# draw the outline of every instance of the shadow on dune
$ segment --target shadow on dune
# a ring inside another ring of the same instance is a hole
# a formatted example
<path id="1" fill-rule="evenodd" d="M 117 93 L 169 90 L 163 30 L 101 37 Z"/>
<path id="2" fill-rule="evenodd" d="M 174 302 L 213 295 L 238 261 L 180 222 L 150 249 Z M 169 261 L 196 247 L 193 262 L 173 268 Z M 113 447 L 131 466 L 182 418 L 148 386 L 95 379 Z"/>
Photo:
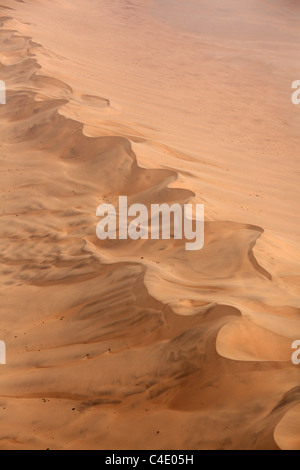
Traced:
<path id="1" fill-rule="evenodd" d="M 124 415 L 127 420 L 126 430 L 140 421 L 133 411 L 136 407 L 142 410 L 144 422 L 150 422 L 148 408 L 155 407 L 157 420 L 166 413 L 172 413 L 175 429 L 179 429 L 183 414 L 187 417 L 191 433 L 183 433 L 178 445 L 184 448 L 277 448 L 273 438 L 274 429 L 291 404 L 299 401 L 299 389 L 281 394 L 282 383 L 272 398 L 273 410 L 268 412 L 272 380 L 287 364 L 230 361 L 216 352 L 216 338 L 221 328 L 242 314 L 239 309 L 219 301 L 224 294 L 255 278 L 266 284 L 273 278 L 256 260 L 253 249 L 263 228 L 229 222 L 208 222 L 206 229 L 207 247 L 197 255 L 185 255 L 182 243 L 172 241 L 171 249 L 159 242 L 147 244 L 126 242 L 106 247 L 95 238 L 95 211 L 100 202 L 115 202 L 119 195 L 128 195 L 132 201 L 148 204 L 158 202 L 188 202 L 193 196 L 192 191 L 168 187 L 178 178 L 176 172 L 168 170 L 146 170 L 139 167 L 129 139 L 118 137 L 89 138 L 83 134 L 83 124 L 64 117 L 59 111 L 73 93 L 68 84 L 37 74 L 40 67 L 34 55 L 35 44 L 28 38 L 19 37 L 14 31 L 2 29 L 0 33 L 1 52 L 5 65 L 0 65 L 1 79 L 8 83 L 7 105 L 0 108 L 0 152 L 6 179 L 3 183 L 3 216 L 0 221 L 1 239 L 1 275 L 4 280 L 1 321 L 15 334 L 11 363 L 0 378 L 1 401 L 9 406 L 17 400 L 31 400 L 32 418 L 39 422 L 37 400 L 49 400 L 48 413 L 57 413 L 57 426 L 64 426 L 64 410 L 56 408 L 59 400 L 68 408 L 71 401 L 81 415 L 71 430 L 66 426 L 66 439 L 76 440 L 81 429 L 91 427 L 93 435 L 104 433 L 101 423 L 91 425 L 90 410 L 101 415 L 103 406 L 110 407 L 110 412 Z M 198 294 L 193 301 L 195 314 L 190 316 L 177 315 L 170 304 L 165 304 L 150 295 L 145 284 L 145 274 L 153 267 L 140 259 L 150 255 L 156 264 L 169 265 L 175 258 L 173 281 L 159 273 L 157 288 L 164 281 L 176 291 L 176 284 Z M 35 434 L 26 416 L 21 414 L 14 448 L 30 445 Z M 146 424 L 138 433 L 124 438 L 128 447 L 142 448 L 148 432 Z M 36 446 L 47 445 L 47 426 L 42 425 L 44 433 Z M 158 445 L 169 449 L 173 444 L 167 435 Z M 112 437 L 100 445 L 113 447 L 117 441 Z M 85 436 L 86 445 L 96 446 L 90 433 Z M 52 99 L 36 100 L 42 92 Z M 7 437 L 4 425 L 0 437 L 4 442 Z M 156 440 L 150 440 L 149 446 L 155 448 Z M 21 436 L 25 429 L 27 436 L 26 443 Z M 201 304 L 202 290 L 206 300 Z M 3 26 L 8 18 L 0 18 Z M 12 415 L 10 426 L 16 424 Z M 238 271 L 239 279 L 233 277 Z"/>

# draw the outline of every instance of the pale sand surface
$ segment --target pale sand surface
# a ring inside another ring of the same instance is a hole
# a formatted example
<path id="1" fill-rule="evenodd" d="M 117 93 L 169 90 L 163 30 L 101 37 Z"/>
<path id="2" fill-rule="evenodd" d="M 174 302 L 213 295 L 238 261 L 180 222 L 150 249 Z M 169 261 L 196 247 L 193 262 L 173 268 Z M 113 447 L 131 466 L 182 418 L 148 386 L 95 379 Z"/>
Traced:
<path id="1" fill-rule="evenodd" d="M 299 77 L 300 7 L 298 1 L 220 0 L 72 0 L 1 0 L 0 77 L 8 86 L 7 105 L 0 107 L 0 246 L 1 250 L 0 337 L 8 348 L 7 366 L 0 366 L 0 448 L 102 449 L 299 449 L 300 368 L 291 364 L 292 342 L 300 337 L 299 180 L 300 108 L 291 103 L 291 83 Z M 131 202 L 147 203 L 192 201 L 206 204 L 205 248 L 198 252 L 186 252 L 182 241 L 100 242 L 96 237 L 96 207 L 102 202 L 116 203 L 119 195 L 128 195 Z"/>

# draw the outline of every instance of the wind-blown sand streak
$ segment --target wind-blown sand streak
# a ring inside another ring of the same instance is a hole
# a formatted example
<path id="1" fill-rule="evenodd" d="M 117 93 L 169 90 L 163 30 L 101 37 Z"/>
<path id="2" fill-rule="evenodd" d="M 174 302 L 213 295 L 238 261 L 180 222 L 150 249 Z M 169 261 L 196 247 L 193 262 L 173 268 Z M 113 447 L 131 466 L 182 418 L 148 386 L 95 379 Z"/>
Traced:
<path id="1" fill-rule="evenodd" d="M 7 10 L 1 21 L 0 44 L 0 75 L 8 85 L 7 105 L 0 107 L 1 242 L 1 337 L 8 346 L 8 365 L 0 369 L 0 448 L 70 448 L 253 449 L 298 447 L 300 440 L 288 434 L 297 421 L 300 398 L 299 369 L 291 365 L 291 344 L 300 325 L 296 289 L 257 259 L 254 249 L 264 230 L 254 224 L 209 219 L 206 224 L 205 247 L 201 252 L 187 253 L 181 241 L 100 242 L 96 237 L 96 207 L 102 202 L 117 202 L 119 195 L 128 195 L 130 203 L 187 202 L 194 197 L 194 192 L 175 185 L 179 174 L 175 169 L 146 169 L 139 166 L 135 150 L 143 140 L 143 129 L 133 129 L 132 139 L 117 136 L 87 137 L 83 122 L 63 116 L 65 106 L 76 101 L 71 85 L 48 75 L 39 63 L 39 54 L 46 56 L 48 50 L 12 28 L 13 12 Z M 110 107 L 110 99 L 84 95 L 84 104 L 87 108 Z"/>

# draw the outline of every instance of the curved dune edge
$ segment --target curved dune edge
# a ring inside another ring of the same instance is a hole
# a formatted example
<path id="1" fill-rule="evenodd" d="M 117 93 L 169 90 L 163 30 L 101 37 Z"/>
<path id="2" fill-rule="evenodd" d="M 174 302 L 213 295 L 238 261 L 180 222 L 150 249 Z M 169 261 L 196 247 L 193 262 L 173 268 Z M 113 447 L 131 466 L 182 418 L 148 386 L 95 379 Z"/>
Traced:
<path id="1" fill-rule="evenodd" d="M 298 405 L 292 408 L 284 417 L 277 426 L 275 430 L 275 440 L 280 448 L 284 450 L 300 450 L 300 403 Z"/>
<path id="2" fill-rule="evenodd" d="M 120 137 L 90 138 L 84 136 L 82 124 L 64 117 L 57 111 L 68 101 L 69 85 L 35 74 L 39 68 L 34 52 L 36 45 L 12 31 L 2 29 L 1 34 L 1 75 L 9 83 L 8 106 L 0 110 L 1 154 L 6 181 L 2 188 L 6 204 L 1 223 L 1 275 L 4 279 L 2 320 L 8 333 L 7 343 L 12 349 L 9 366 L 1 374 L 1 402 L 5 411 L 0 434 L 0 448 L 52 447 L 57 448 L 143 448 L 146 441 L 149 448 L 277 448 L 273 435 L 274 428 L 298 397 L 293 391 L 299 380 L 298 371 L 286 363 L 246 363 L 246 357 L 239 357 L 240 345 L 231 344 L 231 350 L 216 351 L 217 335 L 235 326 L 245 307 L 250 315 L 248 278 L 262 293 L 272 289 L 270 275 L 254 261 L 253 247 L 262 230 L 244 224 L 209 222 L 206 228 L 206 249 L 192 256 L 186 254 L 182 243 L 119 243 L 108 247 L 96 240 L 94 210 L 101 201 L 116 201 L 118 194 L 128 194 L 133 202 L 186 201 L 193 195 L 190 191 L 168 188 L 169 183 L 176 179 L 176 173 L 168 170 L 144 170 L 139 167 L 129 141 Z M 260 361 L 264 353 L 250 350 L 248 360 Z M 264 360 L 285 361 L 285 351 L 275 355 Z M 60 90 L 61 99 L 54 99 L 53 87 Z M 263 304 L 263 313 L 268 314 L 269 306 Z M 292 311 L 288 314 L 293 321 L 296 312 Z M 259 396 L 259 406 L 251 398 Z M 287 400 L 277 408 L 287 393 Z"/>

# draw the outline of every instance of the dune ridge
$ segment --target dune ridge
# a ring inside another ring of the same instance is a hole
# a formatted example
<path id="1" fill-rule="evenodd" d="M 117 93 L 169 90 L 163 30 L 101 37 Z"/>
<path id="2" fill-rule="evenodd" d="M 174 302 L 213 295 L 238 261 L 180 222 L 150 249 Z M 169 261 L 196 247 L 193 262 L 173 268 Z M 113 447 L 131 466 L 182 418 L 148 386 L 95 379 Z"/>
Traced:
<path id="1" fill-rule="evenodd" d="M 83 122 L 65 117 L 61 109 L 72 98 L 72 88 L 66 83 L 44 74 L 38 60 L 39 50 L 47 50 L 9 27 L 11 17 L 1 17 L 0 77 L 8 84 L 7 105 L 0 108 L 1 172 L 2 211 L 1 216 L 1 334 L 9 349 L 9 363 L 0 373 L 0 448 L 213 448 L 275 449 L 288 446 L 286 437 L 300 400 L 299 369 L 291 365 L 291 344 L 299 324 L 299 313 L 296 292 L 257 261 L 254 250 L 264 228 L 249 224 L 212 220 L 206 222 L 205 247 L 200 253 L 186 253 L 182 241 L 100 242 L 96 237 L 96 207 L 102 202 L 116 202 L 119 195 L 128 195 L 130 203 L 187 202 L 195 196 L 192 191 L 176 187 L 177 171 L 167 169 L 144 169 L 139 164 L 130 139 L 118 136 L 86 137 Z M 110 99 L 85 96 L 86 106 L 110 106 Z"/>

